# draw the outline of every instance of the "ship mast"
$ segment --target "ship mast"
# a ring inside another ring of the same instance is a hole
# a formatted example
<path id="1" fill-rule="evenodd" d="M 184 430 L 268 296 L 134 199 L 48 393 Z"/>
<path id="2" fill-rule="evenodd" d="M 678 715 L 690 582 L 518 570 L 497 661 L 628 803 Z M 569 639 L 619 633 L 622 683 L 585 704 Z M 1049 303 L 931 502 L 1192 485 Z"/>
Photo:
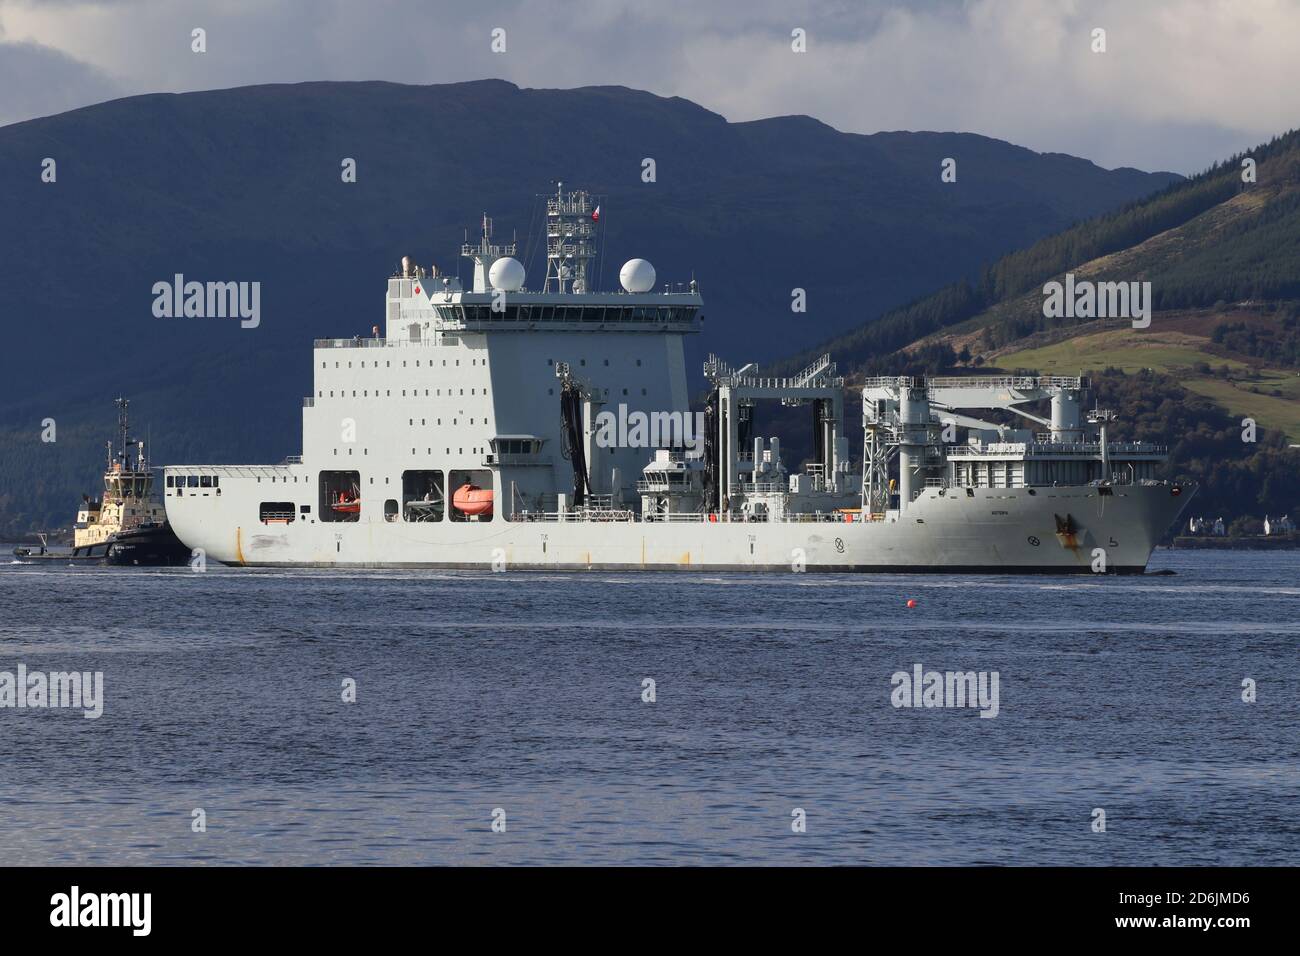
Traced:
<path id="1" fill-rule="evenodd" d="M 576 190 L 565 194 L 562 183 L 557 183 L 556 195 L 547 199 L 547 269 L 543 292 L 582 293 L 589 291 L 589 267 L 595 256 L 596 207 L 592 206 L 592 198 L 586 191 Z"/>
<path id="2" fill-rule="evenodd" d="M 514 241 L 507 244 L 498 244 L 493 242 L 493 220 L 484 212 L 481 223 L 482 233 L 479 243 L 475 245 L 467 241 L 462 245 L 461 256 L 474 259 L 475 264 L 474 268 L 473 291 L 478 292 L 490 291 L 489 272 L 491 267 L 499 258 L 515 256 L 517 245 Z"/>
<path id="3" fill-rule="evenodd" d="M 116 457 L 120 463 L 123 471 L 130 471 L 128 450 L 131 440 L 129 436 L 128 411 L 129 400 L 120 396 L 115 401 L 118 411 L 119 448 Z"/>

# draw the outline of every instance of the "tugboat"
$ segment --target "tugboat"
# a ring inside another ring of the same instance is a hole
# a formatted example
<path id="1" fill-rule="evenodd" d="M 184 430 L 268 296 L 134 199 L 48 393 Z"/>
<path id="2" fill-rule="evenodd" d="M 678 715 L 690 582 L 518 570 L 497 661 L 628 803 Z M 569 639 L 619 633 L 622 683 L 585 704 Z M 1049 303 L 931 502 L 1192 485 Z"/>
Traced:
<path id="1" fill-rule="evenodd" d="M 100 545 L 76 550 L 51 548 L 49 544 L 49 533 L 38 531 L 35 535 L 39 542 L 38 548 L 26 547 L 18 547 L 13 550 L 13 554 L 18 563 L 50 562 L 101 565 L 107 563 L 108 544 L 106 542 Z"/>
<path id="2" fill-rule="evenodd" d="M 49 550 L 43 535 L 39 551 L 18 547 L 13 554 L 21 561 L 63 562 L 125 566 L 164 566 L 185 564 L 192 553 L 177 538 L 167 520 L 163 503 L 154 492 L 154 476 L 146 455 L 145 441 L 130 438 L 128 419 L 129 399 L 117 398 L 119 440 L 116 446 L 112 441 L 107 442 L 107 458 L 102 498 L 85 495 L 77 516 L 71 550 Z"/>

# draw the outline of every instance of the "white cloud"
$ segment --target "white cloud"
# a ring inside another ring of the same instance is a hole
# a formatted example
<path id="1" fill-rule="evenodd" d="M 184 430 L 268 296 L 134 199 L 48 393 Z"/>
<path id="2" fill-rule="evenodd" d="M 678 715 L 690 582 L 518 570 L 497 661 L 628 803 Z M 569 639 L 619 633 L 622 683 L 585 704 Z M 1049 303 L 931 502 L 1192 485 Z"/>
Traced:
<path id="1" fill-rule="evenodd" d="M 687 97 L 734 120 L 805 112 L 844 130 L 929 129 L 977 131 L 1041 150 L 1075 153 L 1103 163 L 1191 171 L 1297 124 L 1300 102 L 1300 59 L 1293 54 L 1300 27 L 1300 4 L 1291 0 L 893 0 L 886 2 L 747 0 L 707 4 L 692 0 L 596 0 L 583 4 L 518 0 L 475 5 L 395 0 L 229 0 L 219 5 L 194 0 L 42 3 L 0 0 L 0 28 L 8 42 L 28 41 L 67 56 L 41 65 L 41 77 L 67 75 L 71 82 L 5 103 L 0 119 L 17 119 L 127 92 L 181 91 L 256 83 L 330 79 L 381 79 L 413 83 L 449 82 L 496 76 L 533 88 L 618 84 Z M 208 54 L 190 53 L 190 30 L 199 25 L 208 31 Z M 790 52 L 790 30 L 797 26 L 808 30 L 808 53 Z M 489 51 L 490 29 L 507 29 L 507 54 Z M 1107 29 L 1107 53 L 1090 52 L 1092 28 Z M 86 76 L 108 78 L 87 90 Z"/>
<path id="2" fill-rule="evenodd" d="M 116 84 L 91 65 L 77 60 L 58 50 L 31 42 L 8 42 L 0 41 L 0 125 L 77 108 L 121 94 Z"/>

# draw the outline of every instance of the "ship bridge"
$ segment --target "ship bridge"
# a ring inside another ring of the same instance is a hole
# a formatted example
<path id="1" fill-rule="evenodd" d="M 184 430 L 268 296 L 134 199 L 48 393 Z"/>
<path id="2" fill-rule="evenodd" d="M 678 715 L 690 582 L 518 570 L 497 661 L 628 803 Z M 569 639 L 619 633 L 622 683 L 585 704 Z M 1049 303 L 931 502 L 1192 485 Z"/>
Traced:
<path id="1" fill-rule="evenodd" d="M 472 286 L 465 290 L 457 277 L 442 275 L 435 265 L 427 271 L 404 257 L 400 272 L 388 280 L 386 339 L 393 343 L 426 343 L 461 334 L 498 331 L 527 332 L 638 332 L 693 333 L 701 330 L 702 301 L 696 281 L 658 284 L 653 265 L 642 259 L 632 259 L 619 270 L 620 289 L 594 292 L 590 276 L 596 256 L 595 235 L 601 207 L 584 191 L 563 192 L 562 183 L 554 196 L 547 198 L 546 272 L 540 288 L 527 289 L 525 266 L 515 257 L 517 243 L 497 243 L 493 237 L 493 220 L 485 214 L 482 219 L 482 235 L 476 243 L 464 242 L 460 255 L 473 261 Z"/>
<path id="2" fill-rule="evenodd" d="M 605 331 L 655 331 L 696 332 L 700 330 L 699 317 L 702 301 L 697 291 L 679 287 L 674 291 L 647 296 L 618 293 L 563 294 L 540 292 L 515 291 L 498 300 L 494 293 L 454 293 L 445 302 L 436 297 L 432 304 L 434 329 L 441 331 L 539 330 L 543 331 L 586 330 Z"/>

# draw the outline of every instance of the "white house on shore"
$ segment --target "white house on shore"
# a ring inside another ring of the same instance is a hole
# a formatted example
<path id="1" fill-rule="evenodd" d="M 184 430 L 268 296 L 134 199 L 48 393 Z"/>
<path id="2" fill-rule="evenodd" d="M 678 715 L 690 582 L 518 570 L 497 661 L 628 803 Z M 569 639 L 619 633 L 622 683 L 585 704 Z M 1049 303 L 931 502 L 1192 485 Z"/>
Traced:
<path id="1" fill-rule="evenodd" d="M 1283 515 L 1273 519 L 1266 515 L 1264 519 L 1264 533 L 1266 536 L 1278 534 L 1289 534 L 1295 532 L 1295 524 L 1288 515 Z"/>

